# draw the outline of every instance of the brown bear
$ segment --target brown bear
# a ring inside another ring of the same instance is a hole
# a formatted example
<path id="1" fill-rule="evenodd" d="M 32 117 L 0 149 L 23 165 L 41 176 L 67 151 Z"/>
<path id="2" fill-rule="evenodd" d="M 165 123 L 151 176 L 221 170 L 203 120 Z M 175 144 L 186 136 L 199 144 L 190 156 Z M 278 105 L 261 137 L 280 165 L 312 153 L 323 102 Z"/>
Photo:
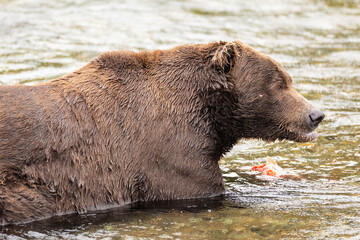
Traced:
<path id="1" fill-rule="evenodd" d="M 315 108 L 292 87 L 292 79 L 281 65 L 267 56 L 238 41 L 178 46 L 169 50 L 144 51 L 140 52 L 118 51 L 104 53 L 79 70 L 49 82 L 30 86 L 18 85 L 0 87 L 0 224 L 6 224 L 26 222 L 67 213 L 80 213 L 119 206 L 133 202 L 144 201 L 199 198 L 219 195 L 224 192 L 224 184 L 218 164 L 220 158 L 241 138 L 257 138 L 265 140 L 287 139 L 300 142 L 313 140 L 317 137 L 314 131 L 325 115 Z"/>

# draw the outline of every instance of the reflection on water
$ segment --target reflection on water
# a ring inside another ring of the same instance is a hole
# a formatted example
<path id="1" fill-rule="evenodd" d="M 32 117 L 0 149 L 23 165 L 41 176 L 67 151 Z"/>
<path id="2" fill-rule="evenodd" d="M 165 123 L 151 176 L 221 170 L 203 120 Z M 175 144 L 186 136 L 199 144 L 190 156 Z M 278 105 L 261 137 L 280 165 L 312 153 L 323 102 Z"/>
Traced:
<path id="1" fill-rule="evenodd" d="M 294 79 L 296 89 L 326 113 L 326 119 L 319 129 L 320 137 L 316 143 L 303 143 L 283 142 L 267 143 L 255 140 L 241 141 L 220 161 L 228 191 L 224 198 L 126 207 L 112 211 L 84 216 L 68 216 L 22 226 L 16 226 L 1 228 L 2 236 L 11 239 L 26 238 L 47 239 L 68 238 L 79 239 L 148 237 L 206 239 L 235 238 L 239 239 L 260 238 L 273 239 L 314 238 L 319 239 L 360 238 L 360 45 L 360 0 L 313 0 L 237 1 L 233 0 L 217 1 L 186 0 L 172 1 L 155 0 L 149 1 L 99 1 L 77 0 L 55 1 L 0 0 L 0 84 L 28 84 L 33 82 L 46 81 L 76 69 L 101 52 L 116 49 L 162 49 L 185 43 L 194 43 L 238 39 L 273 57 L 285 66 Z M 285 179 L 269 182 L 258 178 L 250 172 L 240 171 L 241 167 L 265 163 L 267 155 L 273 157 L 283 168 L 291 170 L 302 176 L 300 180 Z"/>

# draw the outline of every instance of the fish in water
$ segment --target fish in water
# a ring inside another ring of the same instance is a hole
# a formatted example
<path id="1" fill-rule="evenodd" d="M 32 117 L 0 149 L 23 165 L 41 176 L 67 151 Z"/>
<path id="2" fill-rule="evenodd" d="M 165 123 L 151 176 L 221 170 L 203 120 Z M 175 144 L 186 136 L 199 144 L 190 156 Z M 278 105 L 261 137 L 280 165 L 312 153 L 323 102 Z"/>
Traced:
<path id="1" fill-rule="evenodd" d="M 269 181 L 273 181 L 279 179 L 290 179 L 297 180 L 301 178 L 299 175 L 291 171 L 281 168 L 275 161 L 275 160 L 270 157 L 266 157 L 268 158 L 266 163 L 260 165 L 254 166 L 253 167 L 249 166 L 238 168 L 236 168 L 240 171 L 243 171 L 248 173 L 249 174 L 256 173 L 254 172 L 262 173 L 257 175 L 256 178 L 259 178 L 263 180 Z"/>
<path id="2" fill-rule="evenodd" d="M 278 166 L 276 162 L 271 158 L 269 156 L 267 162 L 261 165 L 254 166 L 250 169 L 253 171 L 258 171 L 262 173 L 263 175 L 272 176 L 282 177 L 283 175 L 281 174 L 285 171 L 279 166 Z"/>
<path id="3" fill-rule="evenodd" d="M 288 178 L 297 178 L 301 177 L 292 172 L 287 171 L 280 167 L 275 161 L 275 160 L 269 157 L 268 158 L 267 162 L 261 165 L 254 166 L 250 169 L 253 171 L 258 171 L 262 173 L 262 175 L 275 177 Z"/>

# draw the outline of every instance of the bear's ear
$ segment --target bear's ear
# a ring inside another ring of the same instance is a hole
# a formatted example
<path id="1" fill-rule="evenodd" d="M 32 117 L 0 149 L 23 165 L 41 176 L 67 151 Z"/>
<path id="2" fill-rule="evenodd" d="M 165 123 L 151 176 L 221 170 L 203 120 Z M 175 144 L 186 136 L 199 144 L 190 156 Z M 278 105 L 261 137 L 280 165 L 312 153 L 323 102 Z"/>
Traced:
<path id="1" fill-rule="evenodd" d="M 229 42 L 231 43 L 227 43 L 223 44 L 216 49 L 213 56 L 211 60 L 211 66 L 215 68 L 217 70 L 224 73 L 228 73 L 234 65 L 235 57 L 239 55 L 237 46 L 235 42 Z"/>

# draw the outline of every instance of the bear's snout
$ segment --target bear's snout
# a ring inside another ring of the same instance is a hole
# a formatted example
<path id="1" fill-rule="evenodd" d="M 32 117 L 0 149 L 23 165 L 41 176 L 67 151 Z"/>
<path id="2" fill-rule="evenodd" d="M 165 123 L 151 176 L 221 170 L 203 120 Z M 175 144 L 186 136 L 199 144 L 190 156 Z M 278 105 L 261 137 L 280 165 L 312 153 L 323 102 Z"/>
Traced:
<path id="1" fill-rule="evenodd" d="M 308 122 L 311 128 L 313 129 L 317 128 L 317 127 L 322 120 L 323 120 L 325 116 L 324 113 L 316 109 L 313 109 L 309 115 L 308 116 Z"/>

